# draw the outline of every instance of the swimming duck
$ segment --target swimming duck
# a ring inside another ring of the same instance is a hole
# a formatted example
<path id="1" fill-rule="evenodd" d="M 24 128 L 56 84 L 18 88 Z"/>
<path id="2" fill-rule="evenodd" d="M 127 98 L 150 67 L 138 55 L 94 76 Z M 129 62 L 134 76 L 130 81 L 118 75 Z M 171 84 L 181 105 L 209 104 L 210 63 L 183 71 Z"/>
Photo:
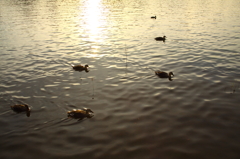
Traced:
<path id="1" fill-rule="evenodd" d="M 158 41 L 165 41 L 166 40 L 166 36 L 162 36 L 164 37 L 156 37 L 155 40 Z"/>
<path id="2" fill-rule="evenodd" d="M 19 104 L 11 106 L 11 109 L 16 112 L 18 113 L 22 112 L 26 112 L 26 114 L 29 118 L 30 114 L 30 109 L 28 105 L 24 104 Z"/>
<path id="3" fill-rule="evenodd" d="M 93 113 L 92 115 L 93 111 L 91 109 L 87 108 L 82 108 L 84 109 L 73 109 L 72 111 L 68 111 L 68 117 L 69 117 L 81 120 L 85 118 L 91 118 L 93 117 Z"/>
<path id="4" fill-rule="evenodd" d="M 151 16 L 151 19 L 156 19 L 156 16 Z"/>
<path id="5" fill-rule="evenodd" d="M 71 65 L 73 69 L 77 71 L 81 71 L 85 70 L 85 72 L 89 72 L 88 68 L 86 68 L 90 66 L 86 65 L 84 66 L 80 65 Z"/>
<path id="6" fill-rule="evenodd" d="M 169 78 L 170 82 L 171 81 L 173 80 L 171 79 L 173 75 L 174 76 L 173 72 L 166 73 L 166 72 L 161 71 L 157 70 L 159 71 L 155 71 L 156 76 L 157 75 L 161 78 Z"/>

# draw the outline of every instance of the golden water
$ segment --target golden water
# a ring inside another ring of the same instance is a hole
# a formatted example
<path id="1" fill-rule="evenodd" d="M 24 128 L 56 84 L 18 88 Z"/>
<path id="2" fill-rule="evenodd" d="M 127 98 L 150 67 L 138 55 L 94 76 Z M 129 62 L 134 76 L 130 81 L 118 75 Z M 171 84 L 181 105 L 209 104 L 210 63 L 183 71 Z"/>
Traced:
<path id="1" fill-rule="evenodd" d="M 199 159 L 236 159 L 240 157 L 240 110 L 239 106 L 240 76 L 240 0 L 187 0 L 183 1 L 173 0 L 78 0 L 0 0 L 0 107 L 0 158 L 12 158 L 59 159 L 63 158 L 114 159 Z M 92 108 L 95 117 L 81 121 L 67 118 L 67 111 L 84 107 Z M 31 106 L 31 116 L 27 117 L 25 113 L 15 114 L 9 107 L 16 103 L 25 103 Z M 160 70 L 174 73 L 173 81 L 155 76 L 154 70 Z M 69 64 L 89 64 L 89 73 L 74 71 Z M 154 37 L 167 36 L 166 42 L 155 41 Z M 156 19 L 149 18 L 156 15 Z"/>

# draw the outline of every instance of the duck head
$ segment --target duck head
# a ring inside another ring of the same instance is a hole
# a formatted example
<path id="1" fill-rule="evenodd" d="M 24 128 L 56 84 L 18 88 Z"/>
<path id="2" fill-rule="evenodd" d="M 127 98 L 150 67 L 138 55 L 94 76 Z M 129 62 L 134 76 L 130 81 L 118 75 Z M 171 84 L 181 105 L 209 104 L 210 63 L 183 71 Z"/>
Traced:
<path id="1" fill-rule="evenodd" d="M 90 66 L 86 65 L 85 66 L 85 72 L 89 72 L 88 67 Z"/>
<path id="2" fill-rule="evenodd" d="M 24 104 L 24 105 L 26 109 L 26 116 L 29 117 L 30 115 L 30 109 L 28 105 Z"/>
<path id="3" fill-rule="evenodd" d="M 169 72 L 169 78 L 168 76 L 170 82 L 171 80 L 172 82 L 172 76 L 174 76 L 173 72 Z"/>
<path id="4" fill-rule="evenodd" d="M 88 115 L 90 113 L 88 112 L 94 113 L 91 109 L 87 108 L 83 108 L 83 110 L 85 110 Z"/>
<path id="5" fill-rule="evenodd" d="M 169 76 L 173 75 L 174 76 L 173 72 L 169 72 Z"/>

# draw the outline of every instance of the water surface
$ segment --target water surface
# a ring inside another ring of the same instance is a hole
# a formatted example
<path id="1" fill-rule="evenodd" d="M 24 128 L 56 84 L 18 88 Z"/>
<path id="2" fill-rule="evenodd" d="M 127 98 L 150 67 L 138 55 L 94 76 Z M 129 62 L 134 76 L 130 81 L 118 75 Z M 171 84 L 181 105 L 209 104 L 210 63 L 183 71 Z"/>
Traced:
<path id="1" fill-rule="evenodd" d="M 240 84 L 240 0 L 234 0 L 225 1 L 219 0 L 189 0 L 185 1 L 169 0 L 154 1 L 140 0 L 81 0 L 77 1 L 69 0 L 0 0 L 0 94 L 0 127 L 0 141 L 1 149 L 0 158 L 53 158 L 83 158 L 110 159 L 114 158 L 145 159 L 174 159 L 178 158 L 213 159 L 240 158 L 240 118 L 239 98 Z M 67 118 L 67 111 L 84 107 L 92 108 L 95 117 L 81 121 Z M 26 103 L 32 107 L 31 116 L 27 117 L 24 113 L 17 114 L 10 110 L 10 105 Z M 155 69 L 174 73 L 173 81 L 159 78 L 154 74 Z M 70 64 L 89 64 L 89 73 L 75 71 L 71 68 Z M 154 41 L 154 37 L 167 36 L 166 42 Z M 149 18 L 156 15 L 157 19 Z"/>

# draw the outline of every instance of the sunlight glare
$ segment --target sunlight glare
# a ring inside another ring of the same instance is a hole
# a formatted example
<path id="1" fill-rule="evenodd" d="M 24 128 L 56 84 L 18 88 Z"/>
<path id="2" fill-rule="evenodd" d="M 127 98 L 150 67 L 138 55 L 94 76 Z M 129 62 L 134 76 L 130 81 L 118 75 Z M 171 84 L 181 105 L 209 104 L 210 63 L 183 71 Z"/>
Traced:
<path id="1" fill-rule="evenodd" d="M 87 0 L 84 7 L 85 8 L 85 12 L 83 16 L 84 26 L 87 35 L 90 39 L 90 41 L 96 42 L 100 42 L 104 41 L 104 30 L 106 27 L 106 22 L 104 12 L 104 7 L 101 3 L 101 0 Z"/>

